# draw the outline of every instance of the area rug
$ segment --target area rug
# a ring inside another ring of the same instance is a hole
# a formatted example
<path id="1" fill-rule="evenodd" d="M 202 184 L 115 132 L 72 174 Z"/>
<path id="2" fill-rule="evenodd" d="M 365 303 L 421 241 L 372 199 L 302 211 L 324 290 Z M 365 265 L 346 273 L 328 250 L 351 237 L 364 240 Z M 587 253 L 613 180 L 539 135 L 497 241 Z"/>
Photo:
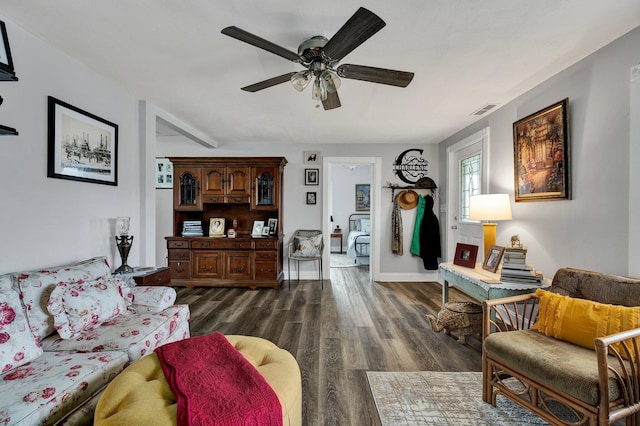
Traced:
<path id="1" fill-rule="evenodd" d="M 350 258 L 345 254 L 331 253 L 330 258 L 330 268 L 344 268 L 351 267 L 368 266 L 366 265 L 356 264 L 354 259 Z"/>
<path id="2" fill-rule="evenodd" d="M 379 415 L 383 426 L 422 425 L 548 425 L 548 423 L 504 397 L 498 395 L 496 408 L 482 401 L 482 384 L 480 372 L 462 372 L 458 373 L 440 372 L 366 372 Z"/>

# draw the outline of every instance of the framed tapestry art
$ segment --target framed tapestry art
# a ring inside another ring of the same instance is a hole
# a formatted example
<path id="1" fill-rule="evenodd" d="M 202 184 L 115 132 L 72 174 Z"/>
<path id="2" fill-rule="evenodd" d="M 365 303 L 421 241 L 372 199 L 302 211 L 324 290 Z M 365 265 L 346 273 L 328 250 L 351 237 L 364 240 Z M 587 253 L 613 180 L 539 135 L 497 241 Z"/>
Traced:
<path id="1" fill-rule="evenodd" d="M 565 99 L 513 123 L 514 151 L 514 158 L 515 202 L 527 201 L 571 199 L 571 185 L 568 125 L 568 98 Z"/>
<path id="2" fill-rule="evenodd" d="M 111 185 L 117 186 L 117 159 L 118 125 L 52 97 L 48 97 L 48 177 Z"/>

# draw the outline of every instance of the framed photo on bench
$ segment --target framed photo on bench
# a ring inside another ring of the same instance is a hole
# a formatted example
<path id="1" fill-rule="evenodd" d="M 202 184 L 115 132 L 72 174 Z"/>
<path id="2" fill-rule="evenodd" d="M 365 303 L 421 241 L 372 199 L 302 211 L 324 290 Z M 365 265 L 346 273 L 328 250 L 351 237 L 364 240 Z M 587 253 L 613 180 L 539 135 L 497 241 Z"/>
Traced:
<path id="1" fill-rule="evenodd" d="M 483 264 L 483 269 L 487 270 L 493 273 L 497 271 L 499 265 L 504 253 L 504 247 L 499 246 L 495 245 L 492 245 L 489 250 L 488 254 Z"/>
<path id="2" fill-rule="evenodd" d="M 462 243 L 458 243 L 456 247 L 455 257 L 453 263 L 460 266 L 472 268 L 475 268 L 476 261 L 478 249 L 478 246 L 474 245 L 466 244 Z"/>

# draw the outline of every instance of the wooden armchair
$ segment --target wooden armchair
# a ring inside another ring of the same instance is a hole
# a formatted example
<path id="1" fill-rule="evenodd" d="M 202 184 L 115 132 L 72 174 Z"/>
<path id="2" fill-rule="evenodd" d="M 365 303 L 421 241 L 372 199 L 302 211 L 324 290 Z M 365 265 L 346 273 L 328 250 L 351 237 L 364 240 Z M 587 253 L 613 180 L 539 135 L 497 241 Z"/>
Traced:
<path id="1" fill-rule="evenodd" d="M 539 312 L 549 308 L 540 306 L 540 298 L 533 294 L 483 301 L 483 400 L 495 406 L 497 395 L 504 395 L 554 425 L 608 425 L 625 418 L 627 425 L 640 425 L 640 327 L 593 339 L 594 347 L 588 348 L 551 336 L 531 328 L 538 318 Z M 563 268 L 556 273 L 551 289 L 553 293 L 607 304 L 640 307 L 640 280 L 636 279 L 567 268 Z"/>

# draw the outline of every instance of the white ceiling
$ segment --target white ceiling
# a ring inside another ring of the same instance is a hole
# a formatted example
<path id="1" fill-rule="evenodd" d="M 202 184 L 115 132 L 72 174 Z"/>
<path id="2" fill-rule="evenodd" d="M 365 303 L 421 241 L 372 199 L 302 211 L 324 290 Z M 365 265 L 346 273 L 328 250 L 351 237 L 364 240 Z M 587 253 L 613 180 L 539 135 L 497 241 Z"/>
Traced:
<path id="1" fill-rule="evenodd" d="M 478 119 L 469 114 L 489 103 L 502 105 L 622 35 L 640 25 L 640 0 L 328 0 L 311 2 L 307 0 L 0 0 L 0 14 L 106 76 L 140 99 L 147 100 L 223 144 L 237 142 L 294 143 L 388 142 L 409 143 L 437 143 Z M 326 112 L 311 99 L 310 86 L 301 94 L 285 83 L 254 93 L 240 91 L 240 87 L 303 68 L 299 65 L 219 33 L 232 24 L 295 52 L 299 43 L 316 34 L 330 38 L 361 5 L 370 9 L 388 24 L 340 62 L 415 72 L 415 77 L 407 89 L 344 79 L 339 93 L 343 107 Z M 20 52 L 13 52 L 17 75 L 20 69 Z"/>

